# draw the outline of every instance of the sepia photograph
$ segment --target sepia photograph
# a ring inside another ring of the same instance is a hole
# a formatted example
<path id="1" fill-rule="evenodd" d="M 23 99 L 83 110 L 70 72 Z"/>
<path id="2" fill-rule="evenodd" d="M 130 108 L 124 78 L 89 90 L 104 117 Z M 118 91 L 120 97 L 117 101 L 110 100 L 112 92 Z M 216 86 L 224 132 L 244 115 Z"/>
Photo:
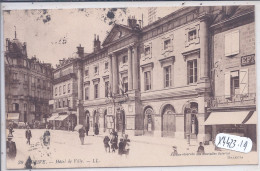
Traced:
<path id="1" fill-rule="evenodd" d="M 79 8 L 3 10 L 4 76 L 4 89 L 5 123 L 6 150 L 3 154 L 6 158 L 6 169 L 85 168 L 159 166 L 235 165 L 258 165 L 257 118 L 256 102 L 257 97 L 256 74 L 255 5 L 238 5 L 206 6 L 196 6 L 134 7 Z"/>

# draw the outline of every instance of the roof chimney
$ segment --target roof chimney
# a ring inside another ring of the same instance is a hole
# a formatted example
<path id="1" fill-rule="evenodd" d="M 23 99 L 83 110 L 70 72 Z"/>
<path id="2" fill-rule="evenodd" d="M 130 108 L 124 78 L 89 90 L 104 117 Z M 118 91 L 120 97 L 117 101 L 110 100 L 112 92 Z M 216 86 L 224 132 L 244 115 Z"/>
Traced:
<path id="1" fill-rule="evenodd" d="M 94 52 L 98 51 L 98 49 L 99 51 L 101 47 L 101 43 L 99 39 L 99 35 L 97 35 L 97 38 L 95 33 L 94 40 Z"/>
<path id="2" fill-rule="evenodd" d="M 81 47 L 81 43 L 77 48 L 77 53 L 80 58 L 84 57 L 84 47 Z"/>

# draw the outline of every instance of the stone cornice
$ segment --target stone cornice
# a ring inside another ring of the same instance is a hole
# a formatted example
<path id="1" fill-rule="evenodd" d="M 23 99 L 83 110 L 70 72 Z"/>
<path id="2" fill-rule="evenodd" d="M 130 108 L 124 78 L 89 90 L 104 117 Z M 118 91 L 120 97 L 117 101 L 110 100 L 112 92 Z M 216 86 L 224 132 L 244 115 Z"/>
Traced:
<path id="1" fill-rule="evenodd" d="M 172 92 L 166 91 L 168 92 L 162 93 L 160 92 L 148 95 L 141 95 L 141 101 L 151 100 L 167 98 L 179 98 L 193 96 L 198 96 L 198 94 L 196 90 L 186 90 L 184 91 L 170 91 Z"/>

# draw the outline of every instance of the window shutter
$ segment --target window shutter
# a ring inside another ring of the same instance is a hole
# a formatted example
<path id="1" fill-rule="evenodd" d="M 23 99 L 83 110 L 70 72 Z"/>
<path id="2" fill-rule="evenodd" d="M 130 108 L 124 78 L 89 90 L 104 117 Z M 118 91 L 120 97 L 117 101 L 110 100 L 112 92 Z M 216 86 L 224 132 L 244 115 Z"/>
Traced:
<path id="1" fill-rule="evenodd" d="M 232 35 L 234 34 L 231 33 L 227 33 L 229 34 L 225 34 L 225 56 L 230 56 L 232 52 Z"/>
<path id="2" fill-rule="evenodd" d="M 232 50 L 231 54 L 234 55 L 239 53 L 239 30 L 238 30 L 232 33 L 231 47 L 233 48 L 231 48 Z"/>
<path id="3" fill-rule="evenodd" d="M 230 86 L 230 72 L 225 72 L 225 98 L 230 98 L 230 94 L 231 96 L 230 91 L 231 87 Z"/>
<path id="4" fill-rule="evenodd" d="M 240 72 L 239 78 L 239 82 L 240 94 L 248 94 L 248 69 L 241 69 Z"/>

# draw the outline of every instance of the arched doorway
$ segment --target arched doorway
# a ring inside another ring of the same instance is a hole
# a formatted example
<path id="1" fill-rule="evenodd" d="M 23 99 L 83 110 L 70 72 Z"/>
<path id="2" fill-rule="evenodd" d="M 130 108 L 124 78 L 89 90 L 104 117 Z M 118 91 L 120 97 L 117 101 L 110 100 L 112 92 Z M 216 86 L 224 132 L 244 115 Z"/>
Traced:
<path id="1" fill-rule="evenodd" d="M 154 131 L 154 113 L 152 108 L 150 107 L 149 107 L 145 109 L 144 114 L 144 134 L 147 135 L 153 135 Z"/>
<path id="2" fill-rule="evenodd" d="M 196 139 L 198 134 L 198 121 L 197 117 L 198 109 L 198 103 L 194 102 L 191 102 L 185 107 L 184 112 L 184 122 L 185 138 Z"/>
<path id="3" fill-rule="evenodd" d="M 95 128 L 95 124 L 97 124 L 99 128 L 99 114 L 97 110 L 95 110 L 93 116 L 93 131 Z"/>
<path id="4" fill-rule="evenodd" d="M 105 108 L 104 115 L 104 124 L 103 122 L 104 126 L 104 132 L 106 132 L 107 126 L 107 117 L 106 119 L 107 114 L 107 110 Z"/>
<path id="5" fill-rule="evenodd" d="M 116 112 L 116 128 L 117 132 L 119 132 L 124 133 L 125 131 L 125 113 L 123 109 L 122 111 L 119 107 Z"/>
<path id="6" fill-rule="evenodd" d="M 90 127 L 89 118 L 90 114 L 88 110 L 85 112 L 85 124 L 84 122 L 86 129 L 90 130 L 89 129 Z"/>
<path id="7" fill-rule="evenodd" d="M 164 106 L 162 113 L 162 136 L 167 137 L 175 137 L 176 127 L 175 114 L 175 110 L 173 106 L 169 104 L 168 104 Z"/>

